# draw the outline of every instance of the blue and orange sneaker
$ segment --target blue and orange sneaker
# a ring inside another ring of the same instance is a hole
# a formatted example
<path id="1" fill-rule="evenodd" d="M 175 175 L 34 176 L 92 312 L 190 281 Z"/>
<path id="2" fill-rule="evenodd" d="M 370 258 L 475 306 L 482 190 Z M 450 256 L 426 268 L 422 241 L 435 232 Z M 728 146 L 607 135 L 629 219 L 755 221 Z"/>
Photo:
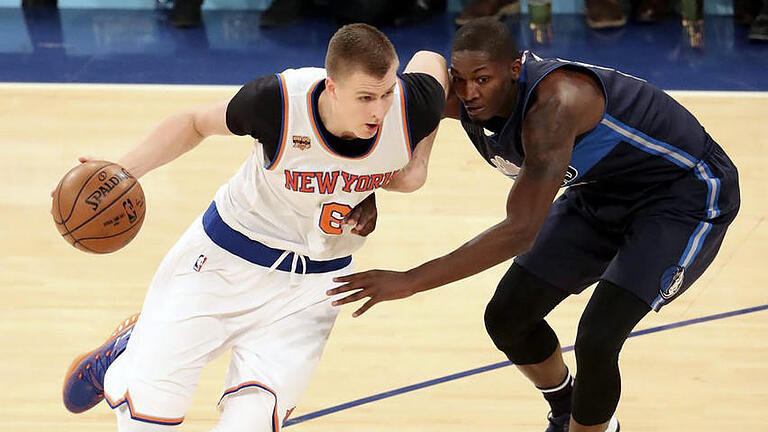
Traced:
<path id="1" fill-rule="evenodd" d="M 81 413 L 93 407 L 104 399 L 104 393 L 103 386 L 105 374 L 110 364 L 124 351 L 139 314 L 135 314 L 124 320 L 101 346 L 76 358 L 70 366 L 66 374 L 62 393 L 64 405 L 70 412 Z"/>

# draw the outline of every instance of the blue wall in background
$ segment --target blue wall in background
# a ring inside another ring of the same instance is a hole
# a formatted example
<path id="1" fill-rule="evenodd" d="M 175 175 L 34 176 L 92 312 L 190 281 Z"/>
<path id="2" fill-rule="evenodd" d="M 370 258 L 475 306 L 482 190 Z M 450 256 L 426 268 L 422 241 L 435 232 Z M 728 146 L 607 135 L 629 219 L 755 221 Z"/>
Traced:
<path id="1" fill-rule="evenodd" d="M 155 9 L 155 0 L 59 0 L 59 7 L 63 9 L 93 9 Z M 263 10 L 270 4 L 272 0 L 204 0 L 203 8 L 207 10 Z M 553 0 L 553 14 L 583 13 L 583 0 Z M 706 0 L 704 4 L 706 13 L 710 15 L 732 15 L 732 0 Z M 448 0 L 448 11 L 456 12 L 460 10 L 465 1 L 461 0 Z M 19 7 L 21 0 L 0 0 L 0 7 Z M 527 13 L 527 4 L 523 2 L 523 12 Z"/>

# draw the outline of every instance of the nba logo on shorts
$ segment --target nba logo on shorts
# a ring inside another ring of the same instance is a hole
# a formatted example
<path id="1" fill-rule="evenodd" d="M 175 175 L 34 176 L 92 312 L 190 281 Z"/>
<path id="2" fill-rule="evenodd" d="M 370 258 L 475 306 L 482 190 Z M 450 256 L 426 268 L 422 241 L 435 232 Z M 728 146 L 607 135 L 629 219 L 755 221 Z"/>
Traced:
<path id="1" fill-rule="evenodd" d="M 193 267 L 193 268 L 196 272 L 200 271 L 207 260 L 207 258 L 205 255 L 201 254 L 197 259 Z"/>

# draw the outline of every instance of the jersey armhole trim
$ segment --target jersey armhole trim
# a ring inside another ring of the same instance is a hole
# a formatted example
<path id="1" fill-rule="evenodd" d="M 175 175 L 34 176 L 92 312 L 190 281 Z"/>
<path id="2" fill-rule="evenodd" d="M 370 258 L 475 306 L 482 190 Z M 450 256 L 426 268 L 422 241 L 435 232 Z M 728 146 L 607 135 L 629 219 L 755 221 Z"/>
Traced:
<path id="1" fill-rule="evenodd" d="M 407 100 L 405 88 L 402 79 L 398 78 L 398 84 L 400 91 L 400 104 L 403 127 L 404 139 L 405 144 L 409 160 L 412 158 L 413 147 L 411 142 L 411 138 L 409 126 L 407 104 Z"/>
<path id="2" fill-rule="evenodd" d="M 269 170 L 273 170 L 279 162 L 284 152 L 287 132 L 288 114 L 288 108 L 289 104 L 287 90 L 285 80 L 281 73 L 277 73 L 276 75 L 280 84 L 281 97 L 282 101 L 282 112 L 281 127 L 280 140 L 273 159 L 265 168 Z"/>

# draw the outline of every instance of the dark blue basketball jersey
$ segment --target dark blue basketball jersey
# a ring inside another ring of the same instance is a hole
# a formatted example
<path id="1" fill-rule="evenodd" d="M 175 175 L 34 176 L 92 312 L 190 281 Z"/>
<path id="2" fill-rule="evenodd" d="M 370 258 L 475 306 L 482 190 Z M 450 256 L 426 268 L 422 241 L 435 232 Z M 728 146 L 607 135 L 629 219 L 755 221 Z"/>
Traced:
<path id="1" fill-rule="evenodd" d="M 515 178 L 524 159 L 521 137 L 523 120 L 528 108 L 531 95 L 537 84 L 547 75 L 558 68 L 566 67 L 588 73 L 595 77 L 602 86 L 606 101 L 605 113 L 600 122 L 594 129 L 576 138 L 570 165 L 562 186 L 585 183 L 610 183 L 628 191 L 632 189 L 677 178 L 701 166 L 696 164 L 716 145 L 693 115 L 663 91 L 641 79 L 608 68 L 558 59 L 543 59 L 526 50 L 522 56 L 522 70 L 518 83 L 518 92 L 513 114 L 501 125 L 474 123 L 461 106 L 462 125 L 480 154 L 491 164 L 511 178 Z M 700 179 L 706 181 L 711 180 L 711 175 L 701 168 Z"/>

